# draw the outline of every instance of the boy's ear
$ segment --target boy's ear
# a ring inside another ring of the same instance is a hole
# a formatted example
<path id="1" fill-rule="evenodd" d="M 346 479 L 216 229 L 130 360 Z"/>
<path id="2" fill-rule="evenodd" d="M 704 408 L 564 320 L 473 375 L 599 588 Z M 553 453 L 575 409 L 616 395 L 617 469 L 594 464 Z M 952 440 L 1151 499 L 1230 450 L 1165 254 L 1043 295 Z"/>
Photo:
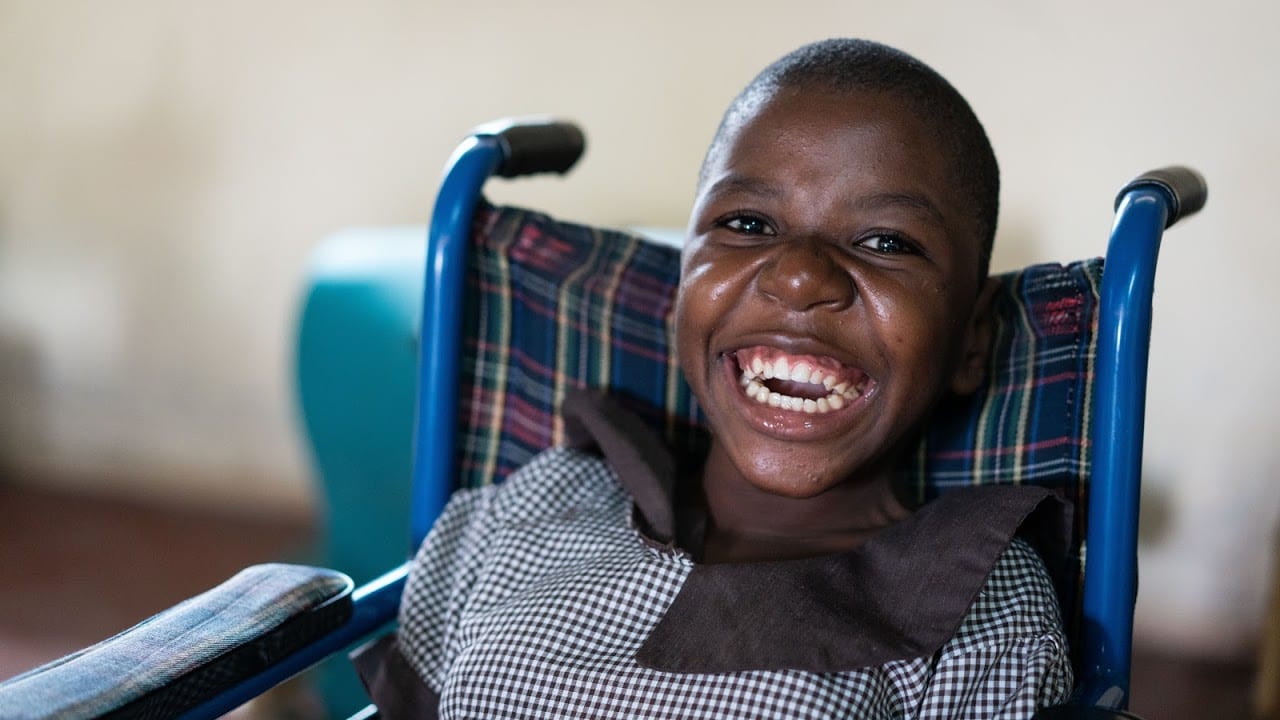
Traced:
<path id="1" fill-rule="evenodd" d="M 967 323 L 966 333 L 957 363 L 951 379 L 951 391 L 958 395 L 969 395 L 976 391 L 981 385 L 985 377 L 994 334 L 994 319 L 991 308 L 995 292 L 999 284 L 995 279 L 988 277 L 979 293 Z"/>

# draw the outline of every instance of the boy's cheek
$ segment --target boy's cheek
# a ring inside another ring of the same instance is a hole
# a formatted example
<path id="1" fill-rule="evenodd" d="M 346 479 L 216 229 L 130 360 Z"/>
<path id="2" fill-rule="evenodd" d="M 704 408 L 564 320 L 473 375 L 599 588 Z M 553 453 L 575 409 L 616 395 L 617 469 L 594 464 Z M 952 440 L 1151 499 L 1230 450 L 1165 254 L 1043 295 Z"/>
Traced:
<path id="1" fill-rule="evenodd" d="M 731 275 L 733 269 L 723 256 L 723 253 L 700 244 L 687 252 L 683 260 L 679 291 L 680 295 L 696 296 L 700 299 L 714 300 L 724 293 L 720 287 L 725 282 L 726 276 Z"/>
<path id="2" fill-rule="evenodd" d="M 688 265 L 682 277 L 676 300 L 677 351 L 683 352 L 706 343 L 715 329 L 731 311 L 740 294 L 735 289 L 741 284 L 739 278 L 725 273 L 724 268 L 713 262 L 701 262 Z"/>

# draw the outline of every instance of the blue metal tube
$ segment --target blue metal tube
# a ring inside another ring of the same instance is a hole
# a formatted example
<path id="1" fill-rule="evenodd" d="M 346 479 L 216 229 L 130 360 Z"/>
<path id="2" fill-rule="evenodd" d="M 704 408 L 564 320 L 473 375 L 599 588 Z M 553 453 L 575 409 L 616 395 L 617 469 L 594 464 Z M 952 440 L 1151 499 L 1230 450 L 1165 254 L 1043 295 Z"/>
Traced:
<path id="1" fill-rule="evenodd" d="M 352 596 L 353 616 L 342 626 L 268 668 L 209 699 L 179 716 L 183 720 L 207 720 L 220 717 L 279 684 L 365 637 L 395 618 L 409 569 L 407 563 L 354 590 Z"/>
<path id="2" fill-rule="evenodd" d="M 417 549 L 446 503 L 455 484 L 460 346 L 467 247 L 474 211 L 485 181 L 503 160 L 503 149 L 496 136 L 473 136 L 462 143 L 450 159 L 434 209 L 428 238 L 426 277 L 424 288 L 422 338 L 439 338 L 439 344 L 422 342 L 419 352 L 418 393 L 413 480 L 411 496 L 411 548 Z"/>
<path id="3" fill-rule="evenodd" d="M 1100 324 L 1095 372 L 1094 423 L 1091 435 L 1093 462 L 1086 547 L 1087 568 L 1083 602 L 1085 649 L 1079 700 L 1123 710 L 1128 704 L 1132 632 L 1137 575 L 1136 541 L 1143 438 L 1146 381 L 1155 268 L 1162 234 L 1170 208 L 1168 196 L 1155 188 L 1141 187 L 1128 192 L 1118 208 L 1106 257 L 1100 301 Z M 1132 551 L 1110 553 L 1108 546 Z"/>

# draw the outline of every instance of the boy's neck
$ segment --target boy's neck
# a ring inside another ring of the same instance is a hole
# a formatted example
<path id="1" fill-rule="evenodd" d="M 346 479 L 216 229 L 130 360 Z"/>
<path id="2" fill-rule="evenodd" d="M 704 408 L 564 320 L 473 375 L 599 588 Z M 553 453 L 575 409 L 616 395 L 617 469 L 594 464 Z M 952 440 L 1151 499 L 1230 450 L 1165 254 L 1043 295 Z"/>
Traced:
<path id="1" fill-rule="evenodd" d="M 701 491 L 706 514 L 706 527 L 701 556 L 704 562 L 749 562 L 810 557 L 855 549 L 884 528 L 909 516 L 912 512 L 900 498 L 894 472 L 887 470 L 836 486 L 817 496 L 806 498 L 792 498 L 769 493 L 747 482 L 735 473 L 718 469 L 714 449 L 703 474 Z"/>

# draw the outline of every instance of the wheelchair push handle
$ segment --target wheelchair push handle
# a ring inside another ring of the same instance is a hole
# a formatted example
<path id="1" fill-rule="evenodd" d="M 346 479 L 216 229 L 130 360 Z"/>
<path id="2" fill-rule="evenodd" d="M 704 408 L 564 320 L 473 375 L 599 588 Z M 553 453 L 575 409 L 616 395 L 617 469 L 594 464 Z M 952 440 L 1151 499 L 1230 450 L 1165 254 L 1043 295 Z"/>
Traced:
<path id="1" fill-rule="evenodd" d="M 547 117 L 527 117 L 501 120 L 474 128 L 472 135 L 480 137 L 487 136 L 495 138 L 501 147 L 503 158 L 496 171 L 497 175 L 506 178 L 543 173 L 565 173 L 576 163 L 585 150 L 585 136 L 577 126 L 571 123 Z"/>
<path id="2" fill-rule="evenodd" d="M 1139 188 L 1152 188 L 1161 191 L 1168 199 L 1170 208 L 1165 225 L 1166 229 L 1182 218 L 1198 212 L 1205 204 L 1208 192 L 1207 185 L 1202 175 L 1189 167 L 1181 166 L 1170 166 L 1149 171 L 1132 180 L 1121 189 L 1115 201 L 1115 207 L 1119 208 L 1120 204 L 1128 193 Z"/>

